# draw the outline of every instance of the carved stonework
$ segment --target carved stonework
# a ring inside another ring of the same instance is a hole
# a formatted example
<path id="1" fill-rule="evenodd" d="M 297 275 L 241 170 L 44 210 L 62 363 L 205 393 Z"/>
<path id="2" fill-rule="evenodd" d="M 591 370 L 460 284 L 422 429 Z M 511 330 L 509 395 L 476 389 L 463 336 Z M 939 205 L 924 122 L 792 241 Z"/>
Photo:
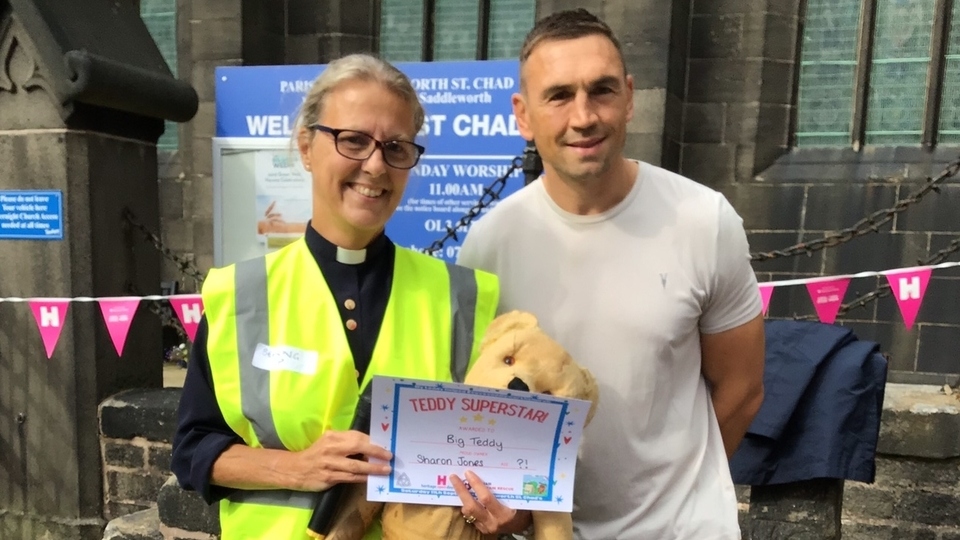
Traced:
<path id="1" fill-rule="evenodd" d="M 21 129 L 35 127 L 50 127 L 62 125 L 65 113 L 65 107 L 59 103 L 42 66 L 38 61 L 39 57 L 31 42 L 19 22 L 8 14 L 0 16 L 0 109 L 6 112 L 0 116 L 0 129 Z"/>
<path id="2" fill-rule="evenodd" d="M 43 89 L 48 90 L 46 82 L 41 74 L 35 58 L 27 52 L 14 32 L 8 32 L 0 43 L 0 90 L 5 90 L 11 92 L 16 92 L 18 88 L 28 91 L 36 89 Z"/>
<path id="3" fill-rule="evenodd" d="M 12 19 L 9 14 L 0 13 L 0 91 L 4 91 L 13 92 L 13 84 L 7 73 L 6 65 L 11 52 L 13 39 L 11 30 L 12 26 Z"/>

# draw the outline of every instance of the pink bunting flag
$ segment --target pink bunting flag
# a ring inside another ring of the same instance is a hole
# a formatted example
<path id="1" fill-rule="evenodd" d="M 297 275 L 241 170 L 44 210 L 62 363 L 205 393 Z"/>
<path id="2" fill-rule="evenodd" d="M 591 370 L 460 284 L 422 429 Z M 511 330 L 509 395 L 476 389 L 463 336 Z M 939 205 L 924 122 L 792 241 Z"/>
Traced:
<path id="1" fill-rule="evenodd" d="M 178 295 L 170 298 L 169 300 L 190 340 L 194 341 L 203 310 L 203 303 L 200 295 Z"/>
<path id="2" fill-rule="evenodd" d="M 906 327 L 911 328 L 915 321 L 931 276 L 932 268 L 912 268 L 886 274 L 887 279 L 901 312 Z"/>
<path id="3" fill-rule="evenodd" d="M 69 300 L 57 299 L 33 299 L 28 301 L 39 329 L 48 359 L 50 359 L 61 334 L 69 304 Z"/>
<path id="4" fill-rule="evenodd" d="M 833 279 L 820 280 L 806 284 L 807 289 L 816 310 L 818 316 L 821 322 L 829 324 L 833 324 L 835 321 L 843 300 L 843 299 L 851 278 L 831 278 Z"/>
<path id="5" fill-rule="evenodd" d="M 140 301 L 138 297 L 119 297 L 115 298 L 103 298 L 98 301 L 108 332 L 118 355 L 122 355 L 123 350 L 132 321 Z"/>
<path id="6" fill-rule="evenodd" d="M 761 296 L 762 304 L 762 311 L 764 315 L 767 315 L 770 301 L 774 287 L 773 285 L 764 283 L 759 285 L 759 291 Z"/>

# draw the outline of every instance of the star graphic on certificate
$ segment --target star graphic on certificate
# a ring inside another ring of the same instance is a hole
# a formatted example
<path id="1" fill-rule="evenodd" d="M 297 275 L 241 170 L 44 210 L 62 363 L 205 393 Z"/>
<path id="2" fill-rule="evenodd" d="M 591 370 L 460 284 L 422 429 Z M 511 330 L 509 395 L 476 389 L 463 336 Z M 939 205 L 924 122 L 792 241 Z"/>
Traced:
<path id="1" fill-rule="evenodd" d="M 483 418 L 484 418 L 483 415 L 478 413 L 473 418 L 475 422 L 482 422 Z"/>
<path id="2" fill-rule="evenodd" d="M 377 487 L 378 494 L 379 493 L 383 493 L 385 491 L 385 487 L 382 485 L 381 485 Z"/>
<path id="3" fill-rule="evenodd" d="M 464 423 L 468 422 L 468 418 L 466 416 L 462 416 L 460 419 L 461 424 L 462 423 Z"/>
<path id="4" fill-rule="evenodd" d="M 389 406 L 385 404 L 383 405 L 382 406 L 382 410 L 385 411 L 389 411 Z"/>
<path id="5" fill-rule="evenodd" d="M 496 425 L 496 420 L 491 418 L 492 419 L 488 420 L 488 424 L 492 426 L 495 425 Z"/>
<path id="6" fill-rule="evenodd" d="M 557 502 L 558 504 L 562 504 L 563 502 L 563 498 L 562 496 L 558 496 L 557 498 Z"/>

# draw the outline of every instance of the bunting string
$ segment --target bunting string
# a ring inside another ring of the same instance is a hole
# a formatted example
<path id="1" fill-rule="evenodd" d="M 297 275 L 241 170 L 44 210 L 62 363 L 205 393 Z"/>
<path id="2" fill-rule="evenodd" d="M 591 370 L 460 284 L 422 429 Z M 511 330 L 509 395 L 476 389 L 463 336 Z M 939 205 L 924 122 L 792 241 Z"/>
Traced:
<path id="1" fill-rule="evenodd" d="M 869 277 L 876 277 L 908 271 L 928 268 L 932 270 L 960 267 L 960 262 L 949 262 L 933 265 L 928 265 L 911 267 L 880 271 L 866 271 L 848 275 L 828 276 L 821 276 L 810 278 L 805 278 L 777 281 L 760 282 L 760 286 L 774 287 L 804 285 L 821 281 L 829 281 L 843 278 L 854 279 Z"/>
<path id="2" fill-rule="evenodd" d="M 49 297 L 0 297 L 0 303 L 25 303 L 30 306 L 43 342 L 47 358 L 51 358 L 59 338 L 70 303 L 97 303 L 111 339 L 118 355 L 122 355 L 124 346 L 132 321 L 141 301 L 168 301 L 190 340 L 194 340 L 203 311 L 202 296 L 195 294 L 187 294 L 99 297 L 80 296 L 71 298 Z M 854 279 L 883 276 L 887 278 L 888 286 L 898 304 L 905 326 L 910 329 L 914 324 L 929 283 L 932 271 L 960 267 L 960 262 L 942 262 L 936 264 L 831 276 L 824 276 L 757 283 L 765 316 L 768 311 L 775 288 L 801 285 L 806 287 L 818 319 L 824 323 L 833 324 L 838 316 L 850 281 Z"/>
<path id="3" fill-rule="evenodd" d="M 130 295 L 119 297 L 84 297 L 84 296 L 68 298 L 52 297 L 0 297 L 0 303 L 8 302 L 9 303 L 26 303 L 43 300 L 53 300 L 71 302 L 99 302 L 103 300 L 114 300 L 119 298 L 136 299 L 143 301 L 154 301 L 167 300 L 179 298 L 192 298 L 199 299 L 201 294 L 177 294 L 175 295 L 148 295 L 144 296 Z"/>
<path id="4" fill-rule="evenodd" d="M 168 300 L 189 339 L 193 342 L 203 311 L 203 304 L 201 294 L 181 294 L 176 295 L 121 296 L 117 297 L 79 297 L 67 298 L 45 297 L 12 297 L 0 298 L 0 303 L 28 303 L 33 314 L 43 342 L 47 358 L 51 358 L 60 336 L 70 304 L 74 302 L 86 303 L 93 302 L 97 303 L 112 342 L 118 355 L 122 356 L 124 347 L 134 315 L 142 301 Z"/>

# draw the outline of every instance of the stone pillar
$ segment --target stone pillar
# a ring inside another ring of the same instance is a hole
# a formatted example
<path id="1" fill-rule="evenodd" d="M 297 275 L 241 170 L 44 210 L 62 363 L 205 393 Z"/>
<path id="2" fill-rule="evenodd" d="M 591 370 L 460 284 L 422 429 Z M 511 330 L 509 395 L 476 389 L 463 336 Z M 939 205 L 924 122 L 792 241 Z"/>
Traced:
<path id="1" fill-rule="evenodd" d="M 159 254 L 124 217 L 128 211 L 149 229 L 158 230 L 156 141 L 163 129 L 163 118 L 182 121 L 192 116 L 193 90 L 173 80 L 133 5 L 97 0 L 75 3 L 16 1 L 0 5 L 0 189 L 60 191 L 63 202 L 63 238 L 59 240 L 0 240 L 0 296 L 69 298 L 152 294 L 159 292 Z M 135 315 L 122 357 L 115 352 L 96 302 L 70 303 L 53 357 L 48 360 L 33 316 L 27 304 L 0 303 L 0 446 L 3 456 L 0 471 L 0 538 L 7 540 L 35 539 L 99 540 L 104 526 L 97 406 L 107 396 L 129 387 L 155 387 L 163 384 L 159 323 L 143 302 Z"/>
<path id="2" fill-rule="evenodd" d="M 724 183 L 749 180 L 772 164 L 787 149 L 792 109 L 798 34 L 799 0 L 694 0 L 690 29 L 687 98 L 684 123 L 682 173 L 696 180 L 716 187 Z"/>
<path id="3" fill-rule="evenodd" d="M 333 59 L 353 53 L 374 51 L 375 39 L 379 29 L 379 19 L 377 15 L 379 2 L 375 0 L 287 0 L 287 21 L 286 63 L 293 64 L 327 63 Z"/>
<path id="4" fill-rule="evenodd" d="M 178 67 L 180 78 L 190 83 L 196 90 L 199 101 L 198 111 L 192 121 L 180 126 L 180 174 L 161 180 L 162 240 L 181 258 L 194 263 L 203 274 L 213 265 L 213 225 L 212 138 L 215 132 L 215 90 L 214 71 L 217 66 L 234 66 L 243 64 L 243 2 L 239 0 L 177 0 Z M 163 279 L 168 280 L 183 279 L 174 263 L 163 260 Z M 184 279 L 182 283 L 185 292 L 196 292 L 198 284 L 192 279 Z"/>
<path id="5" fill-rule="evenodd" d="M 177 421 L 177 406 L 181 392 L 180 388 L 164 388 L 160 389 L 126 391 L 111 397 L 101 404 L 99 416 L 100 440 L 103 455 L 104 515 L 107 520 L 156 506 L 160 488 L 170 475 L 171 447 Z"/>

